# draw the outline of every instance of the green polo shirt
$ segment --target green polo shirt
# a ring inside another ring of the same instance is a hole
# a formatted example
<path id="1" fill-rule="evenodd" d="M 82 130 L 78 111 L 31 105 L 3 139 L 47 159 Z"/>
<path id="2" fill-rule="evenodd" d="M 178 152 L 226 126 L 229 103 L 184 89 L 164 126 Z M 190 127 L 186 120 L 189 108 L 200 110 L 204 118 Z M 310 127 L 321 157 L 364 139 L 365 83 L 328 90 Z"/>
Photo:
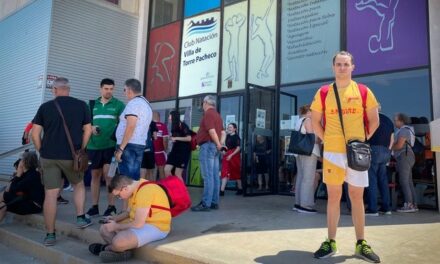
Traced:
<path id="1" fill-rule="evenodd" d="M 111 138 L 119 122 L 119 116 L 123 111 L 125 107 L 124 103 L 116 98 L 112 97 L 112 99 L 105 104 L 102 104 L 100 97 L 95 100 L 95 104 L 92 113 L 93 113 L 92 122 L 92 126 L 99 126 L 100 130 L 100 135 L 92 135 L 88 143 L 87 148 L 93 150 L 97 150 L 111 148 L 115 148 L 116 142 Z"/>

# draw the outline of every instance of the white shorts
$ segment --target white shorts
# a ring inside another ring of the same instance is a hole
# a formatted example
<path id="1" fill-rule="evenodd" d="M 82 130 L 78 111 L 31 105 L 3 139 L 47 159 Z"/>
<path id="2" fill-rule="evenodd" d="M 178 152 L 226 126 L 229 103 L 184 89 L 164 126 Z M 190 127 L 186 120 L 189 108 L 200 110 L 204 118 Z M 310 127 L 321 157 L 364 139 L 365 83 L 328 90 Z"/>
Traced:
<path id="1" fill-rule="evenodd" d="M 138 247 L 142 247 L 142 246 L 154 241 L 160 240 L 166 238 L 169 233 L 170 232 L 165 232 L 150 224 L 145 224 L 143 227 L 139 228 L 131 228 L 129 229 L 137 238 L 138 243 Z"/>
<path id="2" fill-rule="evenodd" d="M 323 182 L 327 184 L 334 185 L 341 185 L 344 181 L 354 186 L 359 187 L 368 187 L 369 183 L 368 178 L 368 170 L 364 171 L 357 171 L 352 169 L 348 167 L 346 153 L 342 153 L 328 152 L 324 151 L 323 156 Z"/>

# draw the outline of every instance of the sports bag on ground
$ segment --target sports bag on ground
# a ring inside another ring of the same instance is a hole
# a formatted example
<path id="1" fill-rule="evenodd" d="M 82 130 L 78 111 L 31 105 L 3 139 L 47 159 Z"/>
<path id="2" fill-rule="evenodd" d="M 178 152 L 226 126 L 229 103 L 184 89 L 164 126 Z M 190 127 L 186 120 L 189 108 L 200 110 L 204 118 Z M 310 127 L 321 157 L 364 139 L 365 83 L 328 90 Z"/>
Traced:
<path id="1" fill-rule="evenodd" d="M 150 207 L 163 210 L 170 211 L 172 217 L 175 217 L 181 214 L 188 209 L 191 205 L 191 199 L 188 191 L 183 181 L 176 176 L 170 175 L 163 179 L 156 181 L 157 182 L 151 181 L 144 182 L 139 186 L 138 190 L 144 186 L 150 184 L 157 184 L 163 189 L 167 196 L 170 205 L 170 209 L 161 206 L 153 205 Z M 151 215 L 151 209 L 150 211 L 150 217 Z"/>

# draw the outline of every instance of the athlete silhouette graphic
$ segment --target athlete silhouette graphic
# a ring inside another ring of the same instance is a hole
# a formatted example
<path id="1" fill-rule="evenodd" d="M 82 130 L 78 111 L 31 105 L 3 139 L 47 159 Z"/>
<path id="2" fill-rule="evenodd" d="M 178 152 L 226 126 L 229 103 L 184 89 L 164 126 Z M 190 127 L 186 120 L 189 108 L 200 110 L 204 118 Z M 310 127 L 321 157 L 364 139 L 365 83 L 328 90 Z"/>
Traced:
<path id="1" fill-rule="evenodd" d="M 370 36 L 369 41 L 369 50 L 371 53 L 375 53 L 379 51 L 388 51 L 393 49 L 393 27 L 395 22 L 396 14 L 396 10 L 399 0 L 390 0 L 388 5 L 378 2 L 375 0 L 361 0 L 354 5 L 359 12 L 368 8 L 374 10 L 378 16 L 382 18 L 380 25 L 378 34 Z"/>

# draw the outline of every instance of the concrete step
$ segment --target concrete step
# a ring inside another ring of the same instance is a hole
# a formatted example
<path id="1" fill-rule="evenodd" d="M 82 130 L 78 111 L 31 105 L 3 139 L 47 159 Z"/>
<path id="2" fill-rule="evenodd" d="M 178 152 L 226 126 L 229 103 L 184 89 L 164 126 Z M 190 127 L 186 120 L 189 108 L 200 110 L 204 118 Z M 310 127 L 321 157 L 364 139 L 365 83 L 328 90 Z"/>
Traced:
<path id="1" fill-rule="evenodd" d="M 43 239 L 45 235 L 45 231 L 27 225 L 18 221 L 14 221 L 13 223 L 5 224 L 0 227 L 0 243 L 26 253 L 27 254 L 47 263 L 61 263 L 78 264 L 95 263 L 100 262 L 98 257 L 91 254 L 88 250 L 87 244 L 81 241 L 62 235 L 57 234 L 57 243 L 53 246 L 47 247 L 42 244 Z M 146 262 L 136 259 L 134 259 L 127 262 L 133 264 L 144 263 Z"/>
<path id="2" fill-rule="evenodd" d="M 26 252 L 20 251 L 11 247 L 6 246 L 0 243 L 0 249 L 1 263 L 4 264 L 14 264 L 18 263 L 37 264 L 44 264 L 47 262 L 44 262 L 34 257 L 27 254 Z"/>
<path id="3" fill-rule="evenodd" d="M 61 242 L 61 249 L 69 251 L 69 247 L 65 248 L 63 241 L 66 240 L 75 242 L 79 248 L 78 250 L 81 254 L 91 257 L 93 262 L 99 262 L 99 259 L 92 255 L 88 250 L 88 245 L 92 243 L 103 243 L 98 230 L 97 218 L 92 218 L 95 224 L 85 229 L 77 229 L 73 222 L 69 222 L 57 220 L 56 226 L 57 240 L 56 248 Z M 134 251 L 134 258 L 131 263 L 154 263 L 179 264 L 192 264 L 207 263 L 206 261 L 196 260 L 193 256 L 186 254 L 182 254 L 174 252 L 156 245 L 146 245 Z M 11 233 L 11 229 L 16 230 L 15 226 L 26 227 L 39 235 L 32 240 L 38 245 L 41 250 L 50 249 L 53 247 L 47 247 L 42 244 L 43 239 L 45 235 L 44 226 L 44 219 L 41 214 L 23 216 L 17 215 L 7 215 L 6 223 L 0 226 L 0 236 L 3 237 L 2 233 L 7 232 Z M 16 235 L 21 236 L 24 241 L 29 239 L 25 232 Z M 76 259 L 73 263 L 87 263 L 90 259 L 86 257 L 85 262 L 76 262 Z M 32 252 L 28 254 L 35 256 Z M 59 262 L 62 263 L 70 263 L 72 262 Z M 16 241 L 20 241 L 17 236 Z M 1 244 L 3 239 L 0 239 Z M 28 249 L 24 247 L 25 251 Z"/>

